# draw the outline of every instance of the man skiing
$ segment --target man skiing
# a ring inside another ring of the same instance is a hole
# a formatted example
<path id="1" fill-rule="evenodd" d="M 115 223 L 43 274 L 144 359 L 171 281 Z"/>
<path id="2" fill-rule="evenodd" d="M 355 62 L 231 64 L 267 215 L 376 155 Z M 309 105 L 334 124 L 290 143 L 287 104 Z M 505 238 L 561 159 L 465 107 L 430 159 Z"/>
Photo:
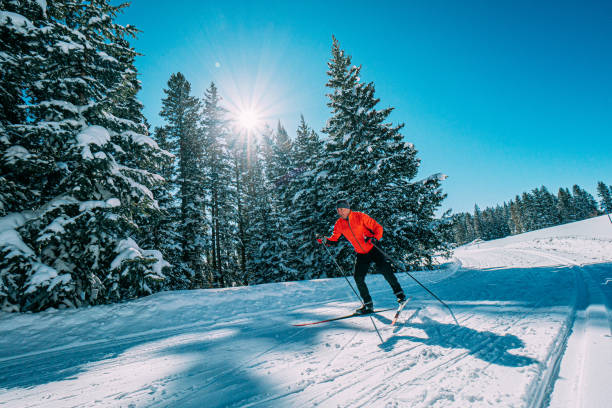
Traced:
<path id="1" fill-rule="evenodd" d="M 318 243 L 327 245 L 336 244 L 342 234 L 352 244 L 357 254 L 354 272 L 354 278 L 363 301 L 363 306 L 355 311 L 360 314 L 373 313 L 373 303 L 365 281 L 365 277 L 371 263 L 375 263 L 378 271 L 386 279 L 400 303 L 405 302 L 405 295 L 396 277 L 392 271 L 389 263 L 381 252 L 373 245 L 372 241 L 378 241 L 382 239 L 383 227 L 373 219 L 364 213 L 351 210 L 347 200 L 338 200 L 336 207 L 340 217 L 335 223 L 332 237 L 317 238 Z"/>

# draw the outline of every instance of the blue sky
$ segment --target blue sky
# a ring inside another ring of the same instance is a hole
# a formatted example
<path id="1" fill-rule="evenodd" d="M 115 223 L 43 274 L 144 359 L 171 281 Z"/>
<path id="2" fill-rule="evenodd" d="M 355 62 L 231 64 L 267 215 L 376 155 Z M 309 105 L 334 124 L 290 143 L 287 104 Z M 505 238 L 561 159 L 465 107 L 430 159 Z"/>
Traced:
<path id="1" fill-rule="evenodd" d="M 524 191 L 546 184 L 551 191 L 578 184 L 594 194 L 597 180 L 612 183 L 612 2 L 434 1 L 305 1 L 135 1 L 120 17 L 118 22 L 133 24 L 143 31 L 132 43 L 143 55 L 136 60 L 143 88 L 138 98 L 145 104 L 145 115 L 153 126 L 159 125 L 162 92 L 171 74 L 180 70 L 193 85 L 193 94 L 200 97 L 213 80 L 230 108 L 253 107 L 273 126 L 279 119 L 293 136 L 301 113 L 318 132 L 330 115 L 324 86 L 333 33 L 357 65 L 362 64 L 362 81 L 374 81 L 381 107 L 394 106 L 390 121 L 405 123 L 404 138 L 415 144 L 422 162 L 419 178 L 441 171 L 449 176 L 443 187 L 448 196 L 443 207 L 461 211 L 498 204 Z"/>

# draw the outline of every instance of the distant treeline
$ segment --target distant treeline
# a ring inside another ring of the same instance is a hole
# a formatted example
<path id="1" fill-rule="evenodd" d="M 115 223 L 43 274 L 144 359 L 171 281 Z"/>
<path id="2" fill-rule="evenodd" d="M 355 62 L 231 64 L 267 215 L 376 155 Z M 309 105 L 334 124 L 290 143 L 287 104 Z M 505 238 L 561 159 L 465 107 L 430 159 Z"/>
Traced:
<path id="1" fill-rule="evenodd" d="M 612 200 L 611 196 L 612 186 L 607 186 L 604 182 L 599 182 L 597 188 L 599 202 L 590 194 L 577 185 L 573 185 L 571 193 L 568 188 L 560 188 L 556 196 L 548 191 L 545 186 L 517 195 L 514 200 L 494 208 L 488 207 L 482 211 L 476 204 L 473 213 L 458 213 L 453 216 L 453 225 L 454 243 L 463 244 L 477 239 L 488 240 L 502 238 L 507 236 L 585 219 L 603 214 L 612 212 Z"/>

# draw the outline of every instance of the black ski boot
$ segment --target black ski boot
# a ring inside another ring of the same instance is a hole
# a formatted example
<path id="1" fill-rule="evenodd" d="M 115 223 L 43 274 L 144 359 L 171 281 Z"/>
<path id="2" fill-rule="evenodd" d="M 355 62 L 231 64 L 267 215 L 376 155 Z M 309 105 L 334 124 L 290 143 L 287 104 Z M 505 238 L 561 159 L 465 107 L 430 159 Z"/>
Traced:
<path id="1" fill-rule="evenodd" d="M 396 294 L 398 303 L 400 303 L 400 304 L 406 301 L 406 297 L 404 293 L 403 292 L 399 292 L 397 293 Z"/>
<path id="2" fill-rule="evenodd" d="M 355 311 L 355 314 L 369 314 L 373 313 L 374 309 L 373 308 L 373 304 L 372 302 L 368 302 L 368 303 L 363 304 L 363 306 Z"/>

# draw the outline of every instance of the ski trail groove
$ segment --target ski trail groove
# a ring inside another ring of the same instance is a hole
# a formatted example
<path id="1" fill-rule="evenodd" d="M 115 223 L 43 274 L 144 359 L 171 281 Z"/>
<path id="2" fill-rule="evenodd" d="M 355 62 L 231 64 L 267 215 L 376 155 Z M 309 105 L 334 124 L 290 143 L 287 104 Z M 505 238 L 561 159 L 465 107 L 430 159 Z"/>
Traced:
<path id="1" fill-rule="evenodd" d="M 574 260 L 556 255 L 552 255 L 541 251 L 518 249 L 512 249 L 515 251 L 532 254 L 570 266 L 574 273 L 575 285 L 575 295 L 572 307 L 543 364 L 544 368 L 541 375 L 531 385 L 527 393 L 528 408 L 544 408 L 548 406 L 551 395 L 554 389 L 554 385 L 559 373 L 559 369 L 567 347 L 568 340 L 573 330 L 576 318 L 578 308 L 584 305 L 588 304 L 588 292 L 582 274 L 582 264 L 575 262 Z"/>

